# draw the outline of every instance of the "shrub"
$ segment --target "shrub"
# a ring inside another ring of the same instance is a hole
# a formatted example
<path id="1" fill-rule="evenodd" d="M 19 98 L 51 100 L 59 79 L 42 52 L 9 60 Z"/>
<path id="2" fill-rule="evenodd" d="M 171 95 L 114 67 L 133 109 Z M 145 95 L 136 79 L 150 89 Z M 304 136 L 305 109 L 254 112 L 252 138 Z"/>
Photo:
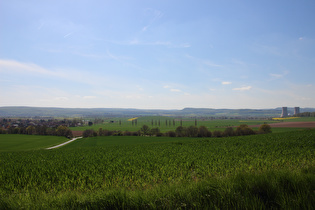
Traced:
<path id="1" fill-rule="evenodd" d="M 178 126 L 175 131 L 177 137 L 182 137 L 186 136 L 186 128 L 182 126 Z"/>
<path id="2" fill-rule="evenodd" d="M 131 136 L 132 134 L 132 132 L 128 131 L 124 131 L 123 135 L 126 136 Z"/>
<path id="3" fill-rule="evenodd" d="M 259 128 L 259 133 L 271 133 L 272 131 L 271 130 L 271 126 L 267 124 L 262 124 Z"/>
<path id="4" fill-rule="evenodd" d="M 248 135 L 252 135 L 256 133 L 252 130 L 252 129 L 247 126 L 249 125 L 243 124 L 239 126 L 238 126 L 235 133 L 237 133 L 235 134 L 239 136 Z"/>
<path id="5" fill-rule="evenodd" d="M 168 131 L 167 134 L 167 136 L 172 137 L 176 137 L 176 133 L 173 131 Z"/>
<path id="6" fill-rule="evenodd" d="M 162 137 L 164 135 L 162 134 L 164 133 L 160 132 L 156 134 L 156 137 Z"/>
<path id="7" fill-rule="evenodd" d="M 88 129 L 83 131 L 83 136 L 84 138 L 97 136 L 97 133 L 92 129 Z"/>
<path id="8" fill-rule="evenodd" d="M 7 133 L 5 129 L 1 128 L 0 129 L 0 134 L 6 134 Z"/>
<path id="9" fill-rule="evenodd" d="M 212 133 L 204 126 L 200 126 L 198 130 L 198 137 L 211 137 Z"/>
<path id="10" fill-rule="evenodd" d="M 187 129 L 187 136 L 190 137 L 197 137 L 198 133 L 198 128 L 195 126 L 189 126 Z"/>
<path id="11" fill-rule="evenodd" d="M 231 127 L 227 127 L 223 133 L 223 136 L 227 137 L 230 136 L 234 136 L 235 134 L 234 129 Z"/>
<path id="12" fill-rule="evenodd" d="M 144 136 L 148 135 L 150 133 L 150 129 L 149 126 L 145 125 L 143 125 L 140 129 L 141 134 Z"/>
<path id="13" fill-rule="evenodd" d="M 221 131 L 216 130 L 216 132 L 215 130 L 212 134 L 213 137 L 222 137 L 223 136 Z"/>
<path id="14" fill-rule="evenodd" d="M 158 133 L 160 133 L 160 129 L 158 128 L 152 128 L 150 132 L 151 135 L 153 135 L 157 136 Z"/>
<path id="15" fill-rule="evenodd" d="M 134 131 L 136 132 L 132 132 L 132 136 L 140 136 L 141 135 L 140 131 Z"/>

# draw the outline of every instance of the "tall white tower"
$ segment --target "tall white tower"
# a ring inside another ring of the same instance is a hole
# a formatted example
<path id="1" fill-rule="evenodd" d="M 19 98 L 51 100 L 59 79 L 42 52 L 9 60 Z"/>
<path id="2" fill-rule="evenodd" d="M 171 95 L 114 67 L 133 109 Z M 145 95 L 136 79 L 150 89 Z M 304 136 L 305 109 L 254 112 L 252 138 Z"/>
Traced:
<path id="1" fill-rule="evenodd" d="M 300 107 L 294 107 L 294 115 L 301 113 L 300 112 Z"/>
<path id="2" fill-rule="evenodd" d="M 282 112 L 281 117 L 288 117 L 287 107 L 282 107 Z"/>

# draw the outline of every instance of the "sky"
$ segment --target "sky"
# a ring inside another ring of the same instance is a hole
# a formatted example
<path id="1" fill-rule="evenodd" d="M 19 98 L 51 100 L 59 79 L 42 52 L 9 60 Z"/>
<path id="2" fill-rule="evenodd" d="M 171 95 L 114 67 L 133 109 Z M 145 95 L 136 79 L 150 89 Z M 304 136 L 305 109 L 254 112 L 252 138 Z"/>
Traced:
<path id="1" fill-rule="evenodd" d="M 203 108 L 245 108 L 258 109 L 282 107 L 315 107 L 315 0 L 200 0 L 196 1 L 186 0 L 59 0 L 1 0 L 0 5 L 0 106 L 21 106 L 83 108 L 129 108 L 152 109 L 182 109 L 186 107 Z"/>

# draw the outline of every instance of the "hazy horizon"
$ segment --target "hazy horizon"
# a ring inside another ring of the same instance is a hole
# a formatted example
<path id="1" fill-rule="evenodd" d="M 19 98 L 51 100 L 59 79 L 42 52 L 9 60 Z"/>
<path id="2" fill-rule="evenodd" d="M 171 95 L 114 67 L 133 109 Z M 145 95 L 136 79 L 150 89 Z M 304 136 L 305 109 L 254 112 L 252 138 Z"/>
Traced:
<path id="1" fill-rule="evenodd" d="M 117 107 L 64 107 L 46 106 L 0 106 L 0 108 L 9 107 L 18 107 L 37 108 L 50 108 L 55 109 L 53 108 L 62 109 L 134 109 L 153 110 L 174 110 L 193 109 L 232 109 L 230 110 L 237 109 L 250 109 L 254 110 L 267 109 L 282 109 L 282 107 L 278 107 L 262 108 L 221 108 L 203 107 L 186 107 L 178 109 L 172 109 L 164 108 L 166 109 L 152 108 L 153 109 L 147 108 L 135 108 L 131 107 L 127 108 Z M 298 107 L 301 109 L 306 109 L 310 108 L 311 109 L 315 109 L 315 107 Z M 287 108 L 293 109 L 296 107 L 288 107 Z"/>
<path id="2" fill-rule="evenodd" d="M 0 107 L 7 106 L 55 107 L 64 108 L 111 108 L 156 109 L 208 108 L 219 109 L 272 109 L 280 107 L 315 107 L 315 12 L 315 2 L 307 0 L 297 1 L 245 1 L 231 1 L 202 0 L 197 2 L 189 1 L 146 1 L 142 0 L 128 1 L 76 1 L 72 0 L 64 1 L 34 1 L 2 0 L 0 9 Z"/>

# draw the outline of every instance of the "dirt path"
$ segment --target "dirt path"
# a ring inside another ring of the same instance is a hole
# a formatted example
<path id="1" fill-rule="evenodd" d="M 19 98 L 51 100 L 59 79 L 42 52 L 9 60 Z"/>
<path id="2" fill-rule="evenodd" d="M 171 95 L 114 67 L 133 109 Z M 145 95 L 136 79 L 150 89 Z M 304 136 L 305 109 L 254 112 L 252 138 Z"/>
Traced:
<path id="1" fill-rule="evenodd" d="M 63 146 L 76 140 L 81 138 L 83 137 L 78 137 L 74 138 L 68 141 L 58 145 L 51 147 L 45 149 L 53 149 Z"/>

